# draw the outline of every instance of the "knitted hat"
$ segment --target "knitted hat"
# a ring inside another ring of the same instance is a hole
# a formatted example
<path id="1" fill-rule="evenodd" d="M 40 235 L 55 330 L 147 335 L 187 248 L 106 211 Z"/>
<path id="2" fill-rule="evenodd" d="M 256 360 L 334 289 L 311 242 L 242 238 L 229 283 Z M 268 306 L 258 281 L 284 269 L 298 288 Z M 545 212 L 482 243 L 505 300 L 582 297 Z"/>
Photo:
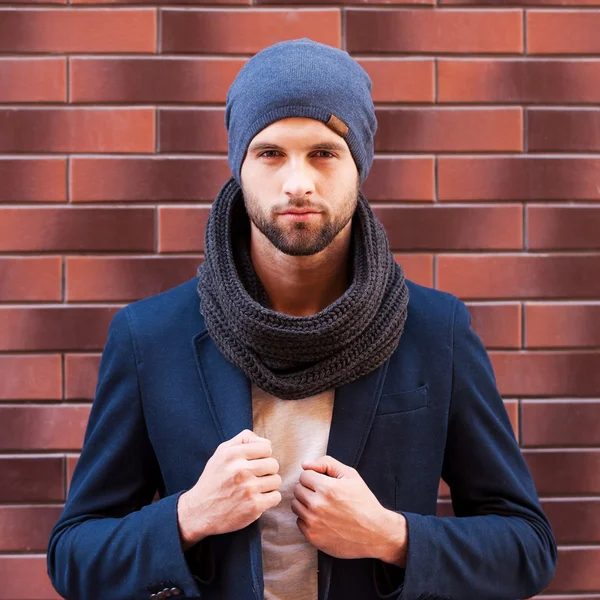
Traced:
<path id="1" fill-rule="evenodd" d="M 228 160 L 234 178 L 241 186 L 241 167 L 251 140 L 263 129 L 274 122 L 288 117 L 306 117 L 321 121 L 345 139 L 357 166 L 360 182 L 364 181 L 372 165 L 374 150 L 373 140 L 377 125 L 371 93 L 372 83 L 364 69 L 345 51 L 303 38 L 275 44 L 254 55 L 242 68 L 228 91 L 226 102 L 225 122 L 228 132 Z"/>

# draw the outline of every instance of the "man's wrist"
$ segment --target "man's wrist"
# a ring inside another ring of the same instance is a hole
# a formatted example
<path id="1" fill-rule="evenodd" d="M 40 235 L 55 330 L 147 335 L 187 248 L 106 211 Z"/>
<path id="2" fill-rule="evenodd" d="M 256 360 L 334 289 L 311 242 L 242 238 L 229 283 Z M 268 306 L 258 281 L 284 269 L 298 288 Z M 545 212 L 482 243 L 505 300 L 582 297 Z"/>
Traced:
<path id="1" fill-rule="evenodd" d="M 193 518 L 188 502 L 188 491 L 180 495 L 177 505 L 177 514 L 178 526 L 182 549 L 185 552 L 208 535 L 198 526 L 197 519 Z"/>
<path id="2" fill-rule="evenodd" d="M 408 539 L 406 518 L 400 513 L 386 509 L 382 516 L 382 541 L 378 546 L 375 557 L 385 562 L 402 568 L 406 568 L 406 564 L 408 549 Z"/>

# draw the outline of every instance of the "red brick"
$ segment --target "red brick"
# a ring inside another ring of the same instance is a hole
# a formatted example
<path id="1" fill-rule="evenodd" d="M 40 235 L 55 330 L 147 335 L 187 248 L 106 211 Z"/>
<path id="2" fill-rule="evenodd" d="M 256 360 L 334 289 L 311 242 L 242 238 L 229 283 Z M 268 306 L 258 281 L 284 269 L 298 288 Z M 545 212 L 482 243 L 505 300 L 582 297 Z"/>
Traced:
<path id="1" fill-rule="evenodd" d="M 521 255 L 439 256 L 438 261 L 438 287 L 462 297 L 487 299 L 522 298 L 597 298 L 600 294 L 600 278 L 596 277 L 600 269 L 600 254 L 596 255 Z"/>
<path id="2" fill-rule="evenodd" d="M 522 403 L 522 422 L 523 444 L 527 446 L 565 446 L 600 445 L 600 400 L 588 401 L 561 400 L 555 401 L 524 401 Z"/>
<path id="3" fill-rule="evenodd" d="M 490 353 L 499 389 L 504 396 L 531 397 L 541 396 L 546 397 L 589 397 L 597 395 L 600 384 L 600 352 L 542 352 L 506 352 L 492 351 Z"/>
<path id="4" fill-rule="evenodd" d="M 532 6 L 536 7 L 549 5 L 568 6 L 592 6 L 600 4 L 599 0 L 518 0 L 518 6 Z M 464 5 L 468 6 L 497 5 L 504 7 L 506 6 L 505 0 L 438 0 L 440 5 Z M 571 600 L 571 598 L 562 598 L 561 596 L 560 600 Z M 545 598 L 543 595 L 538 598 Z"/>
<path id="5" fill-rule="evenodd" d="M 0 557 L 0 580 L 3 584 L 0 590 L 0 600 L 59 600 L 63 598 L 54 590 L 47 573 L 46 556 L 6 555 Z"/>
<path id="6" fill-rule="evenodd" d="M 51 529 L 57 521 L 62 511 L 62 506 L 1 506 L 0 511 L 0 529 L 3 534 L 0 538 L 0 551 L 6 552 L 17 551 L 23 551 L 46 552 Z"/>
<path id="7" fill-rule="evenodd" d="M 65 202 L 67 198 L 66 179 L 67 163 L 65 158 L 24 158 L 12 159 L 0 158 L 0 202 Z M 0 246 L 2 237 L 0 235 Z"/>
<path id="8" fill-rule="evenodd" d="M 375 158 L 371 171 L 362 188 L 368 200 L 384 201 L 389 200 L 402 201 L 429 202 L 433 201 L 435 196 L 434 183 L 434 159 L 429 157 L 380 157 Z"/>
<path id="9" fill-rule="evenodd" d="M 227 10 L 201 9 L 195 10 L 189 9 L 165 9 L 161 11 L 162 52 L 232 53 L 245 54 L 255 53 L 278 42 L 305 37 L 308 31 L 312 40 L 336 47 L 341 45 L 341 14 L 338 8 L 322 9 L 289 10 L 233 9 Z"/>
<path id="10" fill-rule="evenodd" d="M 113 11 L 97 10 L 74 10 L 62 8 L 60 9 L 16 10 L 3 10 L 0 19 L 0 52 L 39 52 L 60 53 L 75 52 L 79 53 L 92 52 L 156 52 L 156 9 L 137 9 Z"/>
<path id="11" fill-rule="evenodd" d="M 434 207 L 426 206 L 393 207 L 389 206 L 377 206 L 372 209 L 386 229 L 391 248 L 395 250 L 406 249 L 414 250 L 503 249 L 522 249 L 522 206 L 468 207 L 450 207 L 438 205 Z"/>
<path id="12" fill-rule="evenodd" d="M 483 151 L 521 151 L 523 147 L 523 126 L 521 109 L 515 108 L 485 109 L 431 108 L 385 108 L 377 110 L 378 128 L 375 138 L 375 151 L 442 152 Z"/>
<path id="13" fill-rule="evenodd" d="M 232 176 L 226 158 L 73 158 L 71 162 L 72 188 L 72 202 L 88 202 L 111 201 L 115 202 L 132 201 L 144 202 L 213 200 L 225 182 Z"/>
<path id="14" fill-rule="evenodd" d="M 0 350 L 16 351 L 69 350 L 101 350 L 105 342 L 109 324 L 117 309 L 116 307 L 78 307 L 60 306 L 49 308 L 0 308 Z"/>
<path id="15" fill-rule="evenodd" d="M 0 251 L 124 251 L 154 251 L 154 210 L 150 208 L 83 208 L 79 207 L 43 208 L 0 208 Z"/>
<path id="16" fill-rule="evenodd" d="M 600 570 L 598 566 L 600 562 L 600 548 L 589 547 L 591 548 L 561 548 L 559 552 L 555 576 L 545 592 L 597 592 L 600 588 Z M 583 596 L 587 600 L 591 596 Z"/>
<path id="17" fill-rule="evenodd" d="M 27 405 L 18 406 L 0 406 L 0 451 L 42 450 L 62 450 L 67 449 L 80 450 L 82 446 L 86 425 L 89 418 L 90 406 L 56 405 L 35 406 Z"/>
<path id="18" fill-rule="evenodd" d="M 136 152 L 155 152 L 155 109 L 92 109 L 66 108 L 64 109 L 10 109 L 0 110 L 0 128 L 3 134 L 0 140 L 0 152 L 88 152 L 92 153 L 113 152 L 119 153 Z"/>
<path id="19" fill-rule="evenodd" d="M 357 60 L 362 67 L 366 70 L 372 81 L 372 95 L 374 102 L 410 102 L 433 103 L 435 99 L 435 65 L 434 60 L 427 58 L 392 58 L 362 58 Z"/>
<path id="20" fill-rule="evenodd" d="M 521 53 L 523 49 L 522 12 L 518 10 L 483 12 L 456 10 L 437 11 L 402 9 L 391 10 L 365 9 L 348 9 L 346 17 L 346 47 L 349 52 L 460 53 Z"/>
<path id="21" fill-rule="evenodd" d="M 402 267 L 406 278 L 418 284 L 429 287 L 434 287 L 433 276 L 433 255 L 429 254 L 403 254 L 395 253 L 394 258 Z"/>
<path id="22" fill-rule="evenodd" d="M 600 494 L 600 479 L 597 475 L 600 470 L 600 450 L 524 450 L 524 455 L 534 478 L 537 490 L 540 495 L 558 496 L 582 494 Z"/>
<path id="23" fill-rule="evenodd" d="M 510 304 L 469 304 L 468 308 L 472 318 L 472 327 L 480 337 L 487 348 L 521 348 L 521 306 L 518 302 Z"/>
<path id="24" fill-rule="evenodd" d="M 80 455 L 78 454 L 76 455 L 67 455 L 67 493 L 70 486 L 72 479 L 73 474 Z"/>
<path id="25" fill-rule="evenodd" d="M 527 303 L 526 308 L 526 320 L 525 339 L 529 348 L 575 347 L 600 347 L 600 304 L 587 304 Z"/>
<path id="26" fill-rule="evenodd" d="M 198 252 L 204 251 L 204 242 L 205 228 L 211 207 L 199 206 L 197 207 L 159 207 L 158 211 L 159 219 L 159 227 L 158 231 L 159 241 L 158 248 L 159 252 Z"/>
<path id="27" fill-rule="evenodd" d="M 528 247 L 533 250 L 586 249 L 600 249 L 600 207 L 594 206 L 561 206 L 531 205 L 527 207 Z"/>
<path id="28" fill-rule="evenodd" d="M 547 499 L 542 501 L 542 507 L 550 521 L 558 544 L 600 543 L 600 501 L 592 499 L 582 499 L 578 500 L 568 499 Z"/>
<path id="29" fill-rule="evenodd" d="M 200 5 L 209 4 L 213 5 L 217 4 L 238 5 L 251 5 L 252 0 L 161 0 L 159 4 L 162 6 L 175 4 L 178 5 Z M 129 4 L 127 5 L 138 4 L 149 4 L 148 0 L 71 0 L 71 4 L 91 4 L 112 5 Z"/>
<path id="30" fill-rule="evenodd" d="M 224 109 L 164 109 L 159 111 L 159 136 L 161 152 L 219 152 L 228 153 L 228 139 L 227 132 L 224 122 Z"/>
<path id="31" fill-rule="evenodd" d="M 536 10 L 538 11 L 526 11 L 527 45 L 527 54 L 592 54 L 600 52 L 600 11 Z"/>
<path id="32" fill-rule="evenodd" d="M 543 109 L 527 109 L 527 128 L 528 150 L 534 151 L 595 152 L 600 151 L 600 110 L 589 108 L 585 109 L 559 108 Z"/>
<path id="33" fill-rule="evenodd" d="M 0 502 L 8 503 L 15 502 L 35 502 L 64 501 L 63 482 L 64 460 L 61 456 L 42 456 L 0 457 L 0 480 L 2 484 L 0 488 Z M 1 575 L 0 581 L 4 581 Z"/>
<path id="34" fill-rule="evenodd" d="M 29 354 L 27 355 L 0 355 L 0 400 L 61 400 L 62 394 L 61 356 L 57 355 L 41 355 L 37 356 Z"/>
<path id="35" fill-rule="evenodd" d="M 479 59 L 460 60 L 456 59 L 439 59 L 438 64 L 438 83 L 439 87 L 438 100 L 442 103 L 452 102 L 467 103 L 483 102 L 520 103 L 576 103 L 580 104 L 600 102 L 600 60 L 518 59 L 491 60 Z"/>
<path id="36" fill-rule="evenodd" d="M 61 287 L 62 267 L 60 257 L 37 257 L 33 258 L 25 257 L 0 258 L 0 301 L 52 301 L 61 299 Z"/>
<path id="37" fill-rule="evenodd" d="M 502 157 L 452 157 L 446 156 L 438 158 L 439 198 L 443 201 L 455 201 L 476 200 L 480 201 L 525 200 L 585 200 L 596 201 L 600 200 L 600 187 L 595 183 L 600 177 L 600 159 L 572 157 L 543 158 L 522 156 Z"/>
<path id="38" fill-rule="evenodd" d="M 70 400 L 90 400 L 94 398 L 98 377 L 98 372 L 101 356 L 100 354 L 67 354 L 65 357 L 65 399 Z"/>
<path id="39" fill-rule="evenodd" d="M 246 60 L 239 59 L 182 58 L 176 59 L 156 58 L 70 58 L 70 97 L 72 102 L 148 103 L 171 102 L 200 103 L 224 103 L 228 89 Z"/>
<path id="40" fill-rule="evenodd" d="M 0 102 L 12 103 L 25 102 L 66 102 L 66 74 L 67 70 L 65 58 L 0 58 Z"/>
<path id="41" fill-rule="evenodd" d="M 193 278 L 201 261 L 199 257 L 187 257 L 183 258 L 165 257 L 139 258 L 69 257 L 67 261 L 67 298 L 69 302 L 90 301 L 132 301 L 160 293 Z"/>

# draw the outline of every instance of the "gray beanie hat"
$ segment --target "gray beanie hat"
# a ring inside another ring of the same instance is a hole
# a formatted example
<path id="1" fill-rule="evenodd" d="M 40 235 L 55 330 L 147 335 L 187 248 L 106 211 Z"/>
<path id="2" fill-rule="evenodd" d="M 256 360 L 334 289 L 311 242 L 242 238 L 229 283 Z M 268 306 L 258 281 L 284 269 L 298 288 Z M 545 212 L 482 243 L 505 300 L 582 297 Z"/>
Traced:
<path id="1" fill-rule="evenodd" d="M 304 38 L 275 44 L 263 50 L 251 58 L 240 71 L 229 89 L 226 100 L 225 122 L 228 132 L 228 160 L 234 178 L 241 186 L 241 167 L 251 140 L 263 129 L 274 122 L 288 117 L 306 117 L 321 121 L 346 140 L 357 167 L 361 184 L 367 176 L 372 165 L 374 150 L 374 137 L 377 125 L 371 93 L 372 83 L 364 69 L 345 51 Z"/>

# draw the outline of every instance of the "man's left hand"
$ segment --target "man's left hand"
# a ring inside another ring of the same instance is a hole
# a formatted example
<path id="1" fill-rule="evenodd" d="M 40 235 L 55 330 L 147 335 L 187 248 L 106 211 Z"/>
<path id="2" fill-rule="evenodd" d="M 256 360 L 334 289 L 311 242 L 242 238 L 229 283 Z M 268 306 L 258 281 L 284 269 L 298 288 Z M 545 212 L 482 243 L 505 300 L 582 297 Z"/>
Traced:
<path id="1" fill-rule="evenodd" d="M 297 525 L 308 541 L 318 549 L 334 557 L 347 559 L 373 557 L 401 566 L 405 564 L 407 547 L 406 520 L 402 515 L 384 508 L 355 469 L 342 463 L 330 456 L 325 456 L 315 461 L 302 462 L 303 471 L 295 488 L 291 508 L 298 518 Z"/>

